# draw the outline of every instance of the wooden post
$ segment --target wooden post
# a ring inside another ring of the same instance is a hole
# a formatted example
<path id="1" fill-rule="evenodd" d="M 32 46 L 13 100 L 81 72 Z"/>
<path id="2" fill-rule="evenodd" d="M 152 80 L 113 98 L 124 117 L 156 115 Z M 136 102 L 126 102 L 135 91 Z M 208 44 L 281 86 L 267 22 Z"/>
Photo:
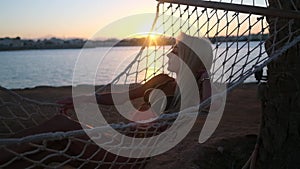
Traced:
<path id="1" fill-rule="evenodd" d="M 299 43 L 291 48 L 276 60 L 268 65 L 268 80 L 265 89 L 265 99 L 262 99 L 262 110 L 263 108 L 261 137 L 257 164 L 256 168 L 265 169 L 300 169 L 300 43 Z M 277 21 L 276 18 L 268 17 L 268 21 L 270 26 L 269 30 L 271 38 L 268 39 L 266 43 L 266 48 L 269 48 L 274 42 L 278 42 L 285 37 L 292 31 L 300 28 L 300 20 L 295 20 L 290 30 L 287 27 L 278 33 L 279 28 L 288 23 L 288 19 L 279 18 Z M 269 0 L 270 8 L 289 10 L 294 10 L 295 6 L 300 10 L 300 0 L 293 0 L 294 4 L 292 4 L 292 0 Z M 275 49 L 279 48 L 285 43 L 280 43 Z M 294 37 L 300 34 L 300 32 L 297 32 Z M 269 55 L 272 51 L 268 51 Z M 278 36 L 271 36 L 275 34 Z"/>

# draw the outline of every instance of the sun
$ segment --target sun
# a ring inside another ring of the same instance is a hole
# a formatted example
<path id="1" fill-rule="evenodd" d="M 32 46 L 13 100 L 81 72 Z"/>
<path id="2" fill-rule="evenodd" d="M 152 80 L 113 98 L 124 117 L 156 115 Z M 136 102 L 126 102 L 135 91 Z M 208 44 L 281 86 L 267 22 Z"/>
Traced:
<path id="1" fill-rule="evenodd" d="M 150 34 L 152 35 L 149 35 L 150 40 L 155 41 L 157 39 L 157 35 Z"/>
<path id="2" fill-rule="evenodd" d="M 157 44 L 158 36 L 153 34 L 149 34 L 151 35 L 148 35 L 147 39 L 148 37 L 148 45 L 151 45 L 149 46 L 154 45 L 156 46 Z"/>
<path id="3" fill-rule="evenodd" d="M 151 32 L 151 33 L 140 35 L 135 36 L 136 38 L 140 38 L 145 40 L 145 44 L 148 46 L 158 46 L 160 44 L 161 40 L 161 35 L 156 34 Z"/>

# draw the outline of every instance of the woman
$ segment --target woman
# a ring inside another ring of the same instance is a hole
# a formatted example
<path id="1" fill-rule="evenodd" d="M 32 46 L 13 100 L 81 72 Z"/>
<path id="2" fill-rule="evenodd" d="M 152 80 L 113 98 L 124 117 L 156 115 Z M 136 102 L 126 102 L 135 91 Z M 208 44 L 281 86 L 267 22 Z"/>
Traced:
<path id="1" fill-rule="evenodd" d="M 176 79 L 172 78 L 165 74 L 161 74 L 154 77 L 144 84 L 129 91 L 129 100 L 144 97 L 144 102 L 140 107 L 138 112 L 134 113 L 132 120 L 136 121 L 143 120 L 147 120 L 151 118 L 156 118 L 161 111 L 170 112 L 179 111 L 180 105 L 180 94 L 177 84 L 185 84 L 187 88 L 190 82 L 181 83 L 185 77 L 185 73 L 183 70 L 183 64 L 187 65 L 198 85 L 198 89 L 200 96 L 200 100 L 204 100 L 211 95 L 210 83 L 208 69 L 209 71 L 212 63 L 212 50 L 210 42 L 207 39 L 194 37 L 182 33 L 177 37 L 177 42 L 170 53 L 166 56 L 169 58 L 168 65 L 168 71 L 176 73 Z M 22 137 L 34 134 L 50 132 L 63 131 L 78 130 L 82 128 L 78 122 L 71 119 L 63 114 L 57 115 L 39 126 L 22 131 L 23 132 L 12 137 Z M 94 153 L 93 160 L 103 160 L 105 153 L 107 161 L 138 161 L 144 159 L 130 159 L 123 157 L 118 157 L 117 160 L 115 155 L 108 153 L 103 150 L 99 151 L 95 155 L 95 151 L 100 148 L 92 144 L 91 146 L 87 147 L 81 158 L 88 158 Z M 113 93 L 114 97 L 118 97 L 118 101 L 114 102 L 112 95 L 112 93 L 97 93 L 96 96 L 97 103 L 106 105 L 121 104 L 128 101 L 128 92 Z M 73 155 L 81 154 L 84 148 L 84 143 L 74 141 L 70 146 L 68 152 Z M 58 102 L 58 103 L 62 104 L 63 112 L 73 108 L 73 98 L 69 98 Z M 0 156 L 0 164 L 1 164 L 11 158 L 13 154 L 2 153 Z M 80 100 L 83 102 L 91 102 L 95 96 L 80 96 Z M 22 152 L 30 150 L 30 146 L 15 147 L 17 152 Z M 158 94 L 155 89 L 159 89 L 167 96 L 167 100 L 161 99 L 161 95 Z M 13 167 L 24 167 L 29 164 L 24 161 Z M 89 140 L 87 135 L 84 135 L 77 138 Z M 105 168 L 109 168 L 109 164 L 108 166 L 102 166 Z M 65 160 L 63 157 L 59 160 Z M 96 167 L 92 165 L 88 167 Z M 141 166 L 133 166 L 137 168 Z M 164 110 L 160 109 L 163 106 Z M 157 109 L 154 107 L 160 107 Z M 119 168 L 116 165 L 115 168 Z"/>
<path id="2" fill-rule="evenodd" d="M 159 98 L 157 98 L 159 94 L 152 92 L 155 89 L 160 89 L 168 97 L 168 101 L 163 111 L 176 111 L 179 105 L 178 100 L 172 99 L 172 97 L 177 97 L 181 93 L 177 90 L 178 88 L 177 83 L 183 84 L 184 83 L 186 88 L 188 88 L 190 82 L 185 82 L 181 83 L 186 75 L 186 71 L 182 70 L 183 64 L 187 64 L 188 68 L 192 73 L 198 84 L 198 89 L 200 96 L 200 100 L 204 100 L 210 97 L 211 93 L 211 88 L 209 74 L 206 70 L 210 70 L 212 63 L 213 54 L 212 53 L 211 43 L 207 39 L 203 38 L 194 37 L 181 33 L 177 38 L 177 42 L 170 53 L 166 54 L 169 59 L 167 68 L 170 72 L 174 72 L 176 75 L 176 79 L 173 78 L 165 74 L 160 74 L 154 77 L 148 81 L 144 84 L 129 91 L 117 93 L 113 93 L 114 96 L 112 97 L 112 93 L 100 93 L 96 94 L 96 99 L 98 104 L 105 105 L 123 104 L 124 102 L 128 101 L 128 92 L 129 94 L 129 99 L 132 100 L 139 98 L 144 98 L 144 103 L 139 109 L 141 113 L 150 111 L 146 111 L 151 107 L 151 102 L 156 102 L 163 101 Z M 69 109 L 73 109 L 73 98 L 69 98 L 64 100 L 57 102 L 63 105 L 63 112 L 65 112 Z M 81 96 L 77 99 L 84 103 L 93 102 L 93 96 Z M 113 97 L 119 99 L 113 100 Z M 144 120 L 142 119 L 136 119 L 139 120 Z"/>

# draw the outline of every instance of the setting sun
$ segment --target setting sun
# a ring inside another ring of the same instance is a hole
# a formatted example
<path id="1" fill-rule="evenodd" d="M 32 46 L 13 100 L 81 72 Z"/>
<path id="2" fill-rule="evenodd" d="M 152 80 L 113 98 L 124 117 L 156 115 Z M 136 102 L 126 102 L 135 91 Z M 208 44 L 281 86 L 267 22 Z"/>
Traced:
<path id="1" fill-rule="evenodd" d="M 151 45 L 155 45 L 155 47 L 158 43 L 157 44 L 158 38 L 158 36 L 153 34 L 151 34 L 148 36 L 149 42 L 148 44 Z"/>

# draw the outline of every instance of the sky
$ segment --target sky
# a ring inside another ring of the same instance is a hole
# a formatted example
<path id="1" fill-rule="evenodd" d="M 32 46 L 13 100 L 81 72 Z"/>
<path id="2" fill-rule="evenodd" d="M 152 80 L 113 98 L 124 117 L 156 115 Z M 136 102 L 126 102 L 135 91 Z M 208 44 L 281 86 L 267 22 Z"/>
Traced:
<path id="1" fill-rule="evenodd" d="M 83 38 L 87 39 L 94 35 L 94 34 L 108 25 L 125 17 L 146 13 L 156 13 L 156 0 L 0 0 L 0 37 L 15 37 L 19 36 L 23 39 L 34 39 L 55 37 L 62 38 Z M 104 34 L 102 38 L 118 38 L 119 35 L 112 35 L 115 33 L 109 32 L 108 34 Z M 153 23 L 153 19 L 148 21 Z"/>
<path id="2" fill-rule="evenodd" d="M 116 38 L 120 39 L 125 38 L 134 33 L 150 31 L 151 25 L 153 22 L 156 10 L 157 0 L 0 0 L 0 37 L 15 37 L 19 36 L 23 39 L 39 39 L 55 37 L 66 39 L 74 38 L 93 39 L 101 39 Z M 267 2 L 264 0 L 222 0 L 222 2 L 232 1 L 233 2 L 251 5 L 254 1 L 256 5 L 263 5 Z"/>

